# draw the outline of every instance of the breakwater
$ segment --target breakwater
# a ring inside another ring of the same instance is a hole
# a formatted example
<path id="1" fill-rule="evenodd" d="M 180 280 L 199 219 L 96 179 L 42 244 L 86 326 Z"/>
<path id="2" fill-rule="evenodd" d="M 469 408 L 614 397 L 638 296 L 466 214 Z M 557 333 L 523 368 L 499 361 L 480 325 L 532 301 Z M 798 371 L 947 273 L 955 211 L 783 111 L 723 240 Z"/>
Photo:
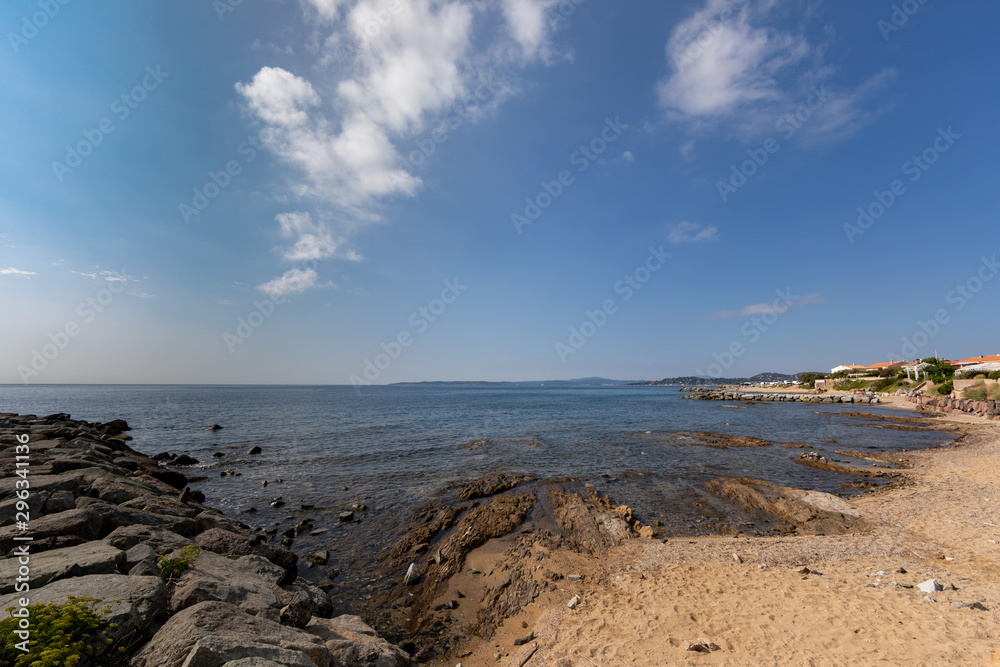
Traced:
<path id="1" fill-rule="evenodd" d="M 995 421 L 1000 421 L 1000 406 L 997 401 L 989 400 L 979 401 L 946 397 L 917 396 L 905 396 L 907 401 L 916 404 L 917 412 L 926 412 L 937 411 L 945 413 L 961 412 L 971 414 Z"/>
<path id="2" fill-rule="evenodd" d="M 772 402 L 795 402 L 820 404 L 825 403 L 875 404 L 880 402 L 879 398 L 873 395 L 837 394 L 812 394 L 790 393 L 757 392 L 720 388 L 686 387 L 679 390 L 687 393 L 684 399 L 701 400 L 729 401 Z"/>

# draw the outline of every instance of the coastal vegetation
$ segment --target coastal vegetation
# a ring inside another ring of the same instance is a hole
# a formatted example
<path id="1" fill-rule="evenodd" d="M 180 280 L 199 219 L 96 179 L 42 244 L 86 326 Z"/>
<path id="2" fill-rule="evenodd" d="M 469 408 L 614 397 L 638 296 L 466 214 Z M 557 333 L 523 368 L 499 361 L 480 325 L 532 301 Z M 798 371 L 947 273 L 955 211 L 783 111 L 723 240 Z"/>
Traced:
<path id="1" fill-rule="evenodd" d="M 0 654 L 3 664 L 15 667 L 70 667 L 87 665 L 102 667 L 115 665 L 117 656 L 114 651 L 109 651 L 112 642 L 106 635 L 105 624 L 95 611 L 102 601 L 96 598 L 68 596 L 65 604 L 33 604 L 26 607 L 29 612 L 31 635 L 28 653 L 17 648 L 18 636 L 15 631 L 18 627 L 18 618 L 10 617 L 0 621 Z"/>

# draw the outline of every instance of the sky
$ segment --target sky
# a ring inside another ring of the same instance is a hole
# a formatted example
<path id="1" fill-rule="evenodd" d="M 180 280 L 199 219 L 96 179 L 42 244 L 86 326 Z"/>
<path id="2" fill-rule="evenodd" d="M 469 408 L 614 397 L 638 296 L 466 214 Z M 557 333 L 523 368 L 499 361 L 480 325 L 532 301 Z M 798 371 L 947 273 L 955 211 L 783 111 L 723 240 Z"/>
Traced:
<path id="1" fill-rule="evenodd" d="M 767 371 L 790 373 L 935 355 L 957 359 L 1000 352 L 997 206 L 1000 5 L 992 1 L 636 0 L 208 0 L 152 3 L 10 0 L 0 5 L 0 128 L 0 383 L 178 383 L 369 384 L 432 380 L 654 379 L 689 375 L 736 377 Z"/>

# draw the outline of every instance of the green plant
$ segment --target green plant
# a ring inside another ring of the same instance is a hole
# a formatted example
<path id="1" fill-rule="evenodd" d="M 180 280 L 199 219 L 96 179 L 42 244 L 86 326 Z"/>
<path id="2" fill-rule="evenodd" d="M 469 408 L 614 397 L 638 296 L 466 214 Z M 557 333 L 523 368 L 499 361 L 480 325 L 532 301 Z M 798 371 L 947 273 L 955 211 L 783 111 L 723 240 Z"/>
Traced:
<path id="1" fill-rule="evenodd" d="M 987 394 L 989 400 L 1000 401 L 1000 384 L 993 384 L 988 386 Z"/>
<path id="2" fill-rule="evenodd" d="M 834 388 L 838 390 L 848 390 L 866 388 L 869 386 L 870 382 L 866 380 L 840 380 L 834 384 Z"/>
<path id="3" fill-rule="evenodd" d="M 943 382 L 942 382 L 936 386 L 936 389 L 939 394 L 943 396 L 946 396 L 950 394 L 954 391 L 954 385 L 952 380 L 948 380 Z"/>
<path id="4" fill-rule="evenodd" d="M 200 554 L 200 547 L 193 545 L 182 547 L 178 558 L 168 558 L 167 555 L 160 556 L 157 561 L 160 568 L 160 576 L 169 581 L 178 577 L 193 564 Z"/>
<path id="5" fill-rule="evenodd" d="M 114 626 L 106 624 L 94 611 L 102 600 L 86 597 L 67 596 L 66 604 L 32 604 L 25 608 L 29 611 L 30 631 L 29 652 L 25 653 L 16 647 L 20 639 L 15 631 L 19 629 L 19 619 L 11 617 L 0 621 L 0 663 L 14 667 L 72 667 L 79 664 L 97 667 L 110 667 L 116 664 L 119 655 L 110 650 L 112 642 L 101 632 Z M 118 649 L 119 653 L 124 652 L 124 647 Z M 15 609 L 11 607 L 6 610 L 10 612 Z"/>
<path id="6" fill-rule="evenodd" d="M 798 379 L 802 382 L 804 387 L 809 388 L 815 388 L 815 380 L 825 379 L 826 375 L 821 373 L 808 372 L 800 375 Z"/>
<path id="7" fill-rule="evenodd" d="M 984 382 L 980 382 L 967 388 L 963 392 L 963 398 L 966 399 L 976 401 L 982 401 L 987 399 L 987 389 Z"/>
<path id="8" fill-rule="evenodd" d="M 988 375 L 988 379 L 1000 380 L 1000 371 L 993 371 L 995 372 L 990 372 Z"/>

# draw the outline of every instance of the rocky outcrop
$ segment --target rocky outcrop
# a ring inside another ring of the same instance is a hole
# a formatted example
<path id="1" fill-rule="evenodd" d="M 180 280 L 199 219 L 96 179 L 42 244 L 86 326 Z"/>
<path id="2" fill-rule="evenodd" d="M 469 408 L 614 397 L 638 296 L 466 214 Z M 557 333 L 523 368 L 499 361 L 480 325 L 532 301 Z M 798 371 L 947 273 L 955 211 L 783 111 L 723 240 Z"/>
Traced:
<path id="1" fill-rule="evenodd" d="M 203 496 L 186 488 L 187 478 L 130 449 L 125 421 L 117 420 L 103 425 L 71 420 L 69 415 L 22 416 L 0 413 L 0 555 L 17 551 L 18 556 L 0 561 L 0 595 L 0 609 L 17 606 L 26 593 L 12 591 L 21 566 L 29 567 L 30 602 L 65 604 L 69 596 L 94 598 L 94 610 L 105 622 L 101 631 L 139 667 L 201 667 L 291 665 L 330 665 L 333 660 L 324 640 L 300 628 L 332 614 L 333 606 L 325 592 L 297 578 L 297 556 L 289 550 L 267 544 L 268 537 L 200 502 Z M 372 635 L 358 636 L 358 642 L 339 634 L 338 652 L 360 662 L 340 662 L 335 664 L 372 664 L 365 656 L 391 655 L 409 660 L 407 654 Z M 156 556 L 178 557 L 181 549 L 194 545 L 201 549 L 189 568 L 165 582 Z M 30 521 L 21 524 L 18 492 L 26 475 L 28 481 Z M 17 453 L 30 452 L 30 470 L 19 478 Z"/>
<path id="2" fill-rule="evenodd" d="M 409 656 L 399 648 L 378 637 L 375 631 L 358 617 L 351 615 L 344 615 L 334 619 L 314 619 L 305 627 L 306 631 L 322 639 L 331 654 L 334 665 L 345 667 L 406 667 L 411 664 Z"/>

